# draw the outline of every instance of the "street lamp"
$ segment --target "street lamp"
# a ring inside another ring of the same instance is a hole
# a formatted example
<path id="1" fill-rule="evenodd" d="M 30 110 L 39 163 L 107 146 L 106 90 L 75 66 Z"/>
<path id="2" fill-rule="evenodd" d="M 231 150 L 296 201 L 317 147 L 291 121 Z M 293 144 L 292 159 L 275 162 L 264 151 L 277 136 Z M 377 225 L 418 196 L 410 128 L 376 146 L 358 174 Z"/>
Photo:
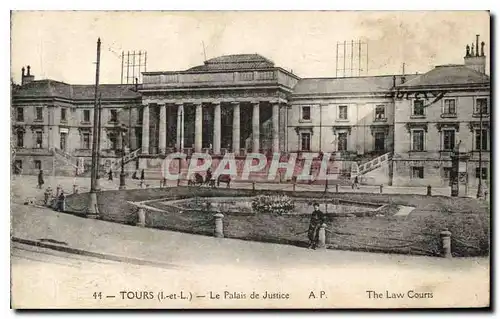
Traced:
<path id="1" fill-rule="evenodd" d="M 120 133 L 121 135 L 122 133 L 122 152 L 121 165 L 120 182 L 119 189 L 121 190 L 126 188 L 125 181 L 124 163 L 125 155 L 125 146 L 124 148 L 125 143 L 124 142 L 126 134 L 126 129 L 124 128 L 123 127 Z"/>

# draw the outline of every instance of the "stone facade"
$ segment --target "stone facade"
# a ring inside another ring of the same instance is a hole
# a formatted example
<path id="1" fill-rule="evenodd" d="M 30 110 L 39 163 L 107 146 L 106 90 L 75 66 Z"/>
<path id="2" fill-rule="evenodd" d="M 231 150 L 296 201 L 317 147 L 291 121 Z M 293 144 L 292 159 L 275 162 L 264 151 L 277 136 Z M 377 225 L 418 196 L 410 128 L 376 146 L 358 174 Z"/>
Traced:
<path id="1" fill-rule="evenodd" d="M 241 157 L 250 152 L 271 153 L 332 153 L 332 170 L 348 177 L 354 166 L 362 165 L 382 155 L 392 154 L 391 160 L 366 174 L 368 183 L 403 186 L 424 185 L 446 186 L 448 182 L 451 144 L 460 142 L 460 151 L 468 156 L 467 163 L 461 164 L 470 185 L 475 185 L 479 153 L 476 139 L 479 122 L 477 109 L 479 104 L 486 103 L 488 111 L 482 118 L 486 146 L 481 155 L 489 177 L 489 115 L 490 79 L 482 71 L 483 56 L 472 56 L 467 52 L 464 65 L 451 65 L 438 67 L 424 74 L 375 76 L 348 78 L 301 78 L 275 65 L 272 61 L 256 54 L 229 55 L 208 60 L 203 64 L 184 71 L 144 72 L 141 85 L 101 85 L 101 165 L 122 157 L 122 149 L 132 151 L 140 148 L 139 158 L 126 166 L 128 170 L 157 168 L 166 154 L 181 150 L 189 155 L 193 152 L 204 152 L 220 159 L 227 151 Z M 74 168 L 56 155 L 61 153 L 68 158 L 82 158 L 88 166 L 91 158 L 94 101 L 94 85 L 72 85 L 51 80 L 35 80 L 32 74 L 23 74 L 23 84 L 13 87 L 12 112 L 12 141 L 16 150 L 15 164 L 22 165 L 23 173 L 34 174 L 40 169 L 71 175 Z M 415 112 L 415 106 L 424 110 Z"/>

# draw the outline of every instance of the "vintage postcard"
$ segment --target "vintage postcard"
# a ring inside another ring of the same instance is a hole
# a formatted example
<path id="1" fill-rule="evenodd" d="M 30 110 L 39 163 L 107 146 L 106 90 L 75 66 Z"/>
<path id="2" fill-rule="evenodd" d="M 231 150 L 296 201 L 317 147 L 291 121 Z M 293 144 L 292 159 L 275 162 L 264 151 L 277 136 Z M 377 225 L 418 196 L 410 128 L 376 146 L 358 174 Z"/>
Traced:
<path id="1" fill-rule="evenodd" d="M 94 309 L 259 309 L 482 308 L 490 306 L 490 205 L 491 157 L 490 14 L 486 11 L 377 11 L 12 11 L 11 20 L 11 307 L 16 309 L 51 308 Z"/>

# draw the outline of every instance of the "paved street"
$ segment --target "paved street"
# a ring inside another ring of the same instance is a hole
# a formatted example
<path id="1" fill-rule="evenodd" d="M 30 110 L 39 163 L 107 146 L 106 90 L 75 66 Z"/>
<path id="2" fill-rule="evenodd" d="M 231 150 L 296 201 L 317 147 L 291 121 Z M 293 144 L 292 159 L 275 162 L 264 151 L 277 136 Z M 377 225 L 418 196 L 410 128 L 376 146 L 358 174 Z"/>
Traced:
<path id="1" fill-rule="evenodd" d="M 37 267 L 45 265 L 49 265 L 52 267 L 57 267 L 65 270 L 68 268 L 86 268 L 98 265 L 114 265 L 119 263 L 101 258 L 94 258 L 87 256 L 83 256 L 75 254 L 63 252 L 51 249 L 37 247 L 32 245 L 22 244 L 15 242 L 13 242 L 11 249 L 11 262 L 13 267 L 18 267 L 33 266 Z"/>

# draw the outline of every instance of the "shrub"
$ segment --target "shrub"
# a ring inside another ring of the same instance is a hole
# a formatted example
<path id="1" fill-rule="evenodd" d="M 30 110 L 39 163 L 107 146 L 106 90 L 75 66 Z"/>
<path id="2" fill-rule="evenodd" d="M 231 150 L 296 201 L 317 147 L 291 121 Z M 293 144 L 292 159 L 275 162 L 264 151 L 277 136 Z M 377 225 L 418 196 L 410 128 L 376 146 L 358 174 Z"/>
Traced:
<path id="1" fill-rule="evenodd" d="M 285 195 L 276 195 L 272 196 L 266 195 L 259 195 L 261 196 L 254 197 L 252 201 L 252 208 L 254 212 L 259 213 L 273 214 L 282 215 L 291 212 L 295 208 L 293 200 L 289 197 Z"/>

